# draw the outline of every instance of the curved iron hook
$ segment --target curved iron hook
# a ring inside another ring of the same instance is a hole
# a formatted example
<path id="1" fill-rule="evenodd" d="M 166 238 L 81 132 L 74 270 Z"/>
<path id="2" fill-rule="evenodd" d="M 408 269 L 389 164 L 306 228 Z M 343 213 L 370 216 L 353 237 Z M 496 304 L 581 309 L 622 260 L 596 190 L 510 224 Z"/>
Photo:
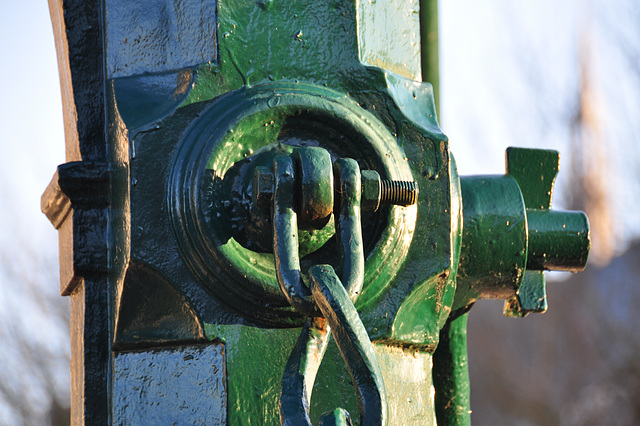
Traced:
<path id="1" fill-rule="evenodd" d="M 299 312 L 309 316 L 319 316 L 319 312 L 312 300 L 311 293 L 307 286 L 303 282 L 301 274 L 298 247 L 298 232 L 297 215 L 294 208 L 296 186 L 295 181 L 295 168 L 292 158 L 287 156 L 278 156 L 273 160 L 275 181 L 272 210 L 273 246 L 277 280 L 283 293 L 291 305 Z"/>
<path id="2" fill-rule="evenodd" d="M 362 425 L 386 425 L 387 408 L 384 383 L 381 371 L 371 341 L 355 307 L 344 287 L 330 265 L 317 265 L 310 268 L 313 296 L 328 323 L 332 328 L 334 338 L 351 376 L 356 386 L 357 394 L 360 404 Z"/>
<path id="3" fill-rule="evenodd" d="M 360 214 L 361 182 L 359 166 L 354 159 L 340 159 L 333 165 L 338 184 L 336 197 L 339 201 L 339 207 L 334 213 L 343 285 L 331 267 L 327 265 L 313 267 L 314 296 L 320 298 L 322 312 L 337 329 L 336 341 L 354 381 L 358 387 L 358 395 L 367 424 L 374 419 L 378 419 L 374 424 L 384 424 L 386 417 L 386 403 L 384 397 L 384 386 L 372 346 L 353 304 L 362 286 L 364 274 L 364 258 Z M 275 185 L 273 211 L 274 247 L 278 281 L 287 298 L 296 309 L 302 308 L 304 313 L 316 308 L 301 277 L 297 248 L 297 218 L 293 208 L 294 174 L 293 161 L 287 161 L 287 157 L 279 157 L 274 162 Z M 282 425 L 310 425 L 309 406 L 313 384 L 330 337 L 330 327 L 316 313 L 309 317 L 285 368 L 280 399 L 280 417 Z M 322 416 L 319 424 L 351 424 L 348 413 L 342 408 Z M 336 281 L 340 290 L 335 290 Z"/>

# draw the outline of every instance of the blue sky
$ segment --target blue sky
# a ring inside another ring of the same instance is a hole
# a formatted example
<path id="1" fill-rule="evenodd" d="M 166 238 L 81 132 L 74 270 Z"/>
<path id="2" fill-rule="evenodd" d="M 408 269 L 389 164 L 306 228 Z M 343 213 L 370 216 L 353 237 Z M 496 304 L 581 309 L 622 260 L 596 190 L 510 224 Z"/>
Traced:
<path id="1" fill-rule="evenodd" d="M 516 2 L 504 0 L 486 0 L 479 2 L 464 0 L 440 1 L 441 71 L 442 108 L 441 123 L 444 133 L 450 137 L 452 152 L 456 155 L 460 175 L 501 173 L 504 166 L 504 150 L 508 145 L 559 150 L 561 157 L 560 173 L 554 196 L 554 207 L 563 208 L 566 194 L 575 189 L 568 185 L 572 162 L 571 121 L 577 102 L 577 91 L 580 85 L 580 60 L 584 60 L 592 89 L 594 114 L 599 130 L 598 153 L 588 151 L 583 155 L 602 157 L 604 166 L 592 171 L 606 185 L 617 248 L 621 250 L 640 235 L 640 215 L 634 214 L 640 206 L 640 56 L 640 3 L 633 0 L 523 0 Z"/>
<path id="2" fill-rule="evenodd" d="M 68 365 L 64 362 L 64 354 L 69 352 L 68 330 L 53 312 L 58 306 L 70 303 L 58 295 L 57 233 L 40 210 L 40 197 L 54 173 L 58 164 L 64 162 L 64 140 L 58 74 L 48 7 L 45 0 L 26 0 L 19 2 L 5 2 L 0 19 L 0 83 L 2 98 L 0 109 L 0 143 L 2 154 L 0 158 L 0 221 L 2 225 L 0 233 L 0 335 L 5 342 L 0 353 L 0 373 L 5 384 L 15 386 L 23 391 L 22 395 L 40 411 L 48 408 L 48 396 L 46 390 L 38 384 L 38 375 L 16 348 L 14 334 L 26 336 L 28 342 L 39 348 L 46 347 L 63 357 L 50 356 L 44 351 L 40 351 L 54 371 L 56 391 L 63 395 L 69 391 Z M 9 409 L 0 400 L 0 424 L 17 424 Z"/>
<path id="3" fill-rule="evenodd" d="M 5 12 L 0 15 L 0 73 L 3 100 L 0 117 L 2 155 L 0 159 L 0 176 L 3 183 L 0 187 L 0 195 L 2 202 L 0 209 L 0 219 L 4 225 L 0 235 L 0 246 L 18 248 L 23 244 L 33 244 L 50 251 L 56 248 L 56 233 L 40 211 L 40 195 L 53 175 L 57 164 L 64 162 L 64 141 L 59 84 L 55 52 L 47 3 L 43 0 L 28 0 L 21 2 L 8 2 L 4 7 Z"/>

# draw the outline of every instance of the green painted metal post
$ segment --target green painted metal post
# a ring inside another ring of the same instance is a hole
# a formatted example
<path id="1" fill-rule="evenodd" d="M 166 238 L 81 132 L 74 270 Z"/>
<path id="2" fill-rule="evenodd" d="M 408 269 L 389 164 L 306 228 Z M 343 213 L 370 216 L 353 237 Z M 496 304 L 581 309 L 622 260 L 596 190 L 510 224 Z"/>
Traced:
<path id="1" fill-rule="evenodd" d="M 438 114 L 440 113 L 440 94 L 439 57 L 439 25 L 438 0 L 421 0 L 420 3 L 421 57 L 422 80 L 431 84 L 434 90 L 434 100 Z"/>
<path id="2" fill-rule="evenodd" d="M 506 175 L 461 178 L 436 117 L 438 75 L 437 2 L 258 0 L 104 0 L 100 1 L 50 0 L 58 53 L 65 111 L 68 162 L 60 166 L 42 199 L 43 210 L 60 232 L 61 293 L 72 298 L 72 419 L 74 424 L 420 424 L 468 424 L 470 412 L 466 346 L 467 312 L 479 298 L 506 298 L 505 312 L 518 317 L 547 309 L 543 269 L 581 270 L 589 249 L 588 225 L 583 214 L 549 211 L 558 158 L 554 151 L 509 149 Z"/>
<path id="3" fill-rule="evenodd" d="M 465 425 L 470 424 L 470 391 L 467 350 L 467 329 L 468 311 L 456 317 L 451 317 L 440 332 L 440 343 L 434 354 L 434 386 L 436 391 L 435 398 L 435 407 L 438 424 L 443 425 Z"/>

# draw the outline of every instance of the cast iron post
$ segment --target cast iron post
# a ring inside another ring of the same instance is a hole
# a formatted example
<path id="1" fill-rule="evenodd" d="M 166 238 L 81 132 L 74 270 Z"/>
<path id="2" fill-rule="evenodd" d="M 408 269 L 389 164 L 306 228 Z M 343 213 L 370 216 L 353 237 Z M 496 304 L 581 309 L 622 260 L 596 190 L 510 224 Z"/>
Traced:
<path id="1" fill-rule="evenodd" d="M 72 298 L 72 423 L 77 424 L 358 424 L 468 424 L 469 410 L 466 335 L 467 312 L 479 298 L 506 298 L 505 313 L 517 316 L 547 310 L 543 270 L 584 268 L 589 248 L 588 225 L 584 214 L 549 210 L 559 157 L 555 151 L 508 149 L 506 175 L 459 177 L 448 143 L 437 122 L 434 92 L 438 81 L 437 2 L 392 0 L 311 2 L 303 0 L 50 0 L 63 94 L 67 156 L 42 197 L 42 209 L 60 232 L 61 294 Z"/>

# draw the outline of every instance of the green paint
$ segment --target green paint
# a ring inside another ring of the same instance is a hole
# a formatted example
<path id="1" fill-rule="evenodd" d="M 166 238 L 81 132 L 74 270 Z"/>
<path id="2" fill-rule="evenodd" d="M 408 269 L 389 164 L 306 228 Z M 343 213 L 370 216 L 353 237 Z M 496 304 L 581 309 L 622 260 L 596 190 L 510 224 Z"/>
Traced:
<path id="1" fill-rule="evenodd" d="M 278 404 L 282 377 L 289 354 L 293 348 L 300 329 L 261 328 L 239 325 L 204 324 L 206 335 L 211 340 L 220 340 L 225 346 L 228 405 L 227 406 L 227 424 L 247 425 L 255 423 L 269 425 L 279 425 Z"/>
<path id="2" fill-rule="evenodd" d="M 172 178 L 175 191 L 171 203 L 175 208 L 177 219 L 184 215 L 182 209 L 186 206 L 188 223 L 177 222 L 178 227 L 187 230 L 192 227 L 203 229 L 197 233 L 215 237 L 211 243 L 201 247 L 193 246 L 192 240 L 186 238 L 184 249 L 187 253 L 192 251 L 201 252 L 187 255 L 195 262 L 203 258 L 206 268 L 214 270 L 215 265 L 206 266 L 220 256 L 234 261 L 236 273 L 253 283 L 258 282 L 262 288 L 258 293 L 240 283 L 238 288 L 234 282 L 231 292 L 243 291 L 239 297 L 254 293 L 260 300 L 264 295 L 282 304 L 283 299 L 275 282 L 273 269 L 267 256 L 243 248 L 225 235 L 226 227 L 221 233 L 214 228 L 217 222 L 208 220 L 205 213 L 197 209 L 196 203 L 207 204 L 207 200 L 197 201 L 208 190 L 195 192 L 195 198 L 187 195 L 202 185 L 211 185 L 211 179 L 196 166 L 196 175 L 192 171 L 194 163 L 204 164 L 203 170 L 214 169 L 214 186 L 210 192 L 216 195 L 216 179 L 223 181 L 234 160 L 243 160 L 249 149 L 255 152 L 270 146 L 270 138 L 264 136 L 260 129 L 271 126 L 280 130 L 276 142 L 283 138 L 287 143 L 307 138 L 294 136 L 310 127 L 315 130 L 315 143 L 321 143 L 331 151 L 342 157 L 349 156 L 357 145 L 352 139 L 367 140 L 372 149 L 358 154 L 364 163 L 394 177 L 402 170 L 405 177 L 407 165 L 394 149 L 393 139 L 375 116 L 359 108 L 356 103 L 326 88 L 300 84 L 258 86 L 230 94 L 212 105 L 191 128 L 180 148 Z M 224 214 L 225 205 L 223 201 L 228 195 L 224 191 L 218 196 L 214 195 L 213 217 Z M 398 226 L 385 238 L 394 239 L 407 230 L 405 226 Z M 263 308 L 247 305 L 247 311 L 256 314 Z M 216 283 L 216 276 L 207 274 L 203 281 Z M 375 218 L 373 226 L 379 228 L 384 218 Z M 396 155 L 387 156 L 388 151 Z"/>
<path id="3" fill-rule="evenodd" d="M 540 305 L 534 311 L 542 311 L 547 302 L 537 302 L 540 292 L 544 293 L 544 285 L 528 283 L 526 288 L 534 288 L 518 293 L 526 271 L 561 270 L 579 271 L 585 267 L 590 245 L 588 220 L 582 212 L 562 212 L 547 210 L 550 206 L 553 180 L 557 171 L 557 152 L 546 151 L 509 149 L 507 153 L 509 174 L 502 176 L 483 176 L 465 177 L 461 178 L 464 221 L 463 240 L 457 294 L 453 309 L 458 309 L 480 298 L 500 298 L 509 299 L 517 294 L 522 298 L 528 293 L 534 298 L 526 302 L 527 306 Z M 543 275 L 536 275 L 536 282 L 543 280 Z M 525 158 L 530 158 L 532 162 L 525 162 Z M 536 207 L 531 209 L 527 202 Z"/>
<path id="4" fill-rule="evenodd" d="M 572 212 L 545 210 L 535 210 L 527 209 L 527 214 L 529 234 L 529 253 L 527 268 L 534 270 L 563 270 L 575 272 L 582 270 L 586 266 L 590 245 L 588 220 L 584 212 Z"/>
<path id="5" fill-rule="evenodd" d="M 436 372 L 436 408 L 439 420 L 445 424 L 468 424 L 468 374 L 466 370 L 466 315 L 456 319 L 456 315 L 469 309 L 474 302 L 481 298 L 506 298 L 504 315 L 521 317 L 533 312 L 543 313 L 547 310 L 546 285 L 542 270 L 564 270 L 579 271 L 585 267 L 590 245 L 588 221 L 583 213 L 550 211 L 554 180 L 557 176 L 559 155 L 556 151 L 510 148 L 506 152 L 507 174 L 503 176 L 473 176 L 460 178 L 463 218 L 462 240 L 455 298 L 452 308 L 453 316 L 441 332 L 441 344 L 436 351 L 434 368 Z M 456 370 L 456 359 L 460 360 L 460 370 Z"/>
<path id="6" fill-rule="evenodd" d="M 332 330 L 332 334 L 343 358 L 353 382 L 357 388 L 362 424 L 367 425 L 386 425 L 387 419 L 387 407 L 385 386 L 376 355 L 366 330 L 347 291 L 333 270 L 329 265 L 319 265 L 310 268 L 310 274 L 314 299 Z"/>
<path id="7" fill-rule="evenodd" d="M 559 169 L 559 155 L 557 151 L 547 150 L 517 148 L 509 147 L 506 152 L 506 172 L 517 180 L 521 189 L 526 206 L 532 209 L 549 209 L 551 205 L 553 190 L 553 186 Z"/>
<path id="8" fill-rule="evenodd" d="M 331 339 L 317 374 L 313 389 L 312 397 L 309 403 L 310 417 L 312 424 L 317 424 L 321 416 L 326 413 L 331 412 L 339 407 L 352 414 L 351 419 L 355 425 L 360 424 L 360 415 L 359 402 L 354 385 L 349 374 L 343 358 L 334 340 Z"/>
<path id="9" fill-rule="evenodd" d="M 530 313 L 543 313 L 547 310 L 546 287 L 545 278 L 542 271 L 526 270 L 521 285 L 517 291 L 516 296 L 511 298 L 506 301 L 504 311 L 506 316 L 519 317 L 523 317 Z"/>
<path id="10" fill-rule="evenodd" d="M 420 9 L 418 0 L 412 0 L 400 2 L 393 0 L 366 0 L 357 2 L 358 30 L 358 44 L 360 61 L 364 64 L 381 68 L 409 79 L 419 81 L 421 77 L 420 54 Z"/>
<path id="11" fill-rule="evenodd" d="M 439 91 L 439 42 L 438 13 L 438 0 L 420 0 L 420 21 L 421 35 L 420 39 L 421 47 L 421 58 L 422 80 L 430 83 L 434 88 L 434 101 L 439 113 L 440 96 Z"/>
<path id="12" fill-rule="evenodd" d="M 178 58 L 182 71 L 154 65 L 135 72 L 137 64 L 157 64 L 164 51 L 159 40 L 147 58 L 123 43 L 124 21 L 110 23 L 119 33 L 86 45 L 119 49 L 130 71 L 114 71 L 107 57 L 110 79 L 97 72 L 86 80 L 108 90 L 107 103 L 86 98 L 77 110 L 80 123 L 99 123 L 95 132 L 80 132 L 82 157 L 101 161 L 63 166 L 50 194 L 66 202 L 77 234 L 73 254 L 74 282 L 108 272 L 108 282 L 86 280 L 81 290 L 88 300 L 101 300 L 106 326 L 77 340 L 89 343 L 80 355 L 93 367 L 110 359 L 111 341 L 116 350 L 180 344 L 207 339 L 224 343 L 228 401 L 227 424 L 278 424 L 280 389 L 293 401 L 309 402 L 309 420 L 326 424 L 343 424 L 362 408 L 363 424 L 436 424 L 467 424 L 469 409 L 466 345 L 466 311 L 478 298 L 507 298 L 507 313 L 519 316 L 547 309 L 543 269 L 580 270 L 586 262 L 589 247 L 588 224 L 583 214 L 549 211 L 558 162 L 556 151 L 508 149 L 507 175 L 460 178 L 436 117 L 438 85 L 437 1 L 429 0 L 326 1 L 218 0 L 216 24 L 210 37 L 189 32 L 205 22 L 195 22 L 171 40 L 174 46 L 197 43 L 197 50 Z M 420 191 L 416 203 L 406 206 L 385 206 L 385 180 L 415 182 Z M 99 418 L 108 418 L 110 381 L 91 399 Z M 376 188 L 362 192 L 360 170 L 376 170 Z M 319 304 L 338 344 L 327 343 L 315 304 Z M 260 175 L 274 184 L 267 202 L 259 201 Z M 91 233 L 95 225 L 110 236 L 103 222 L 115 229 L 108 245 Z M 95 16 L 103 30 L 112 15 L 112 4 Z M 107 128 L 110 158 L 103 157 L 104 146 L 93 146 Z M 206 390 L 194 389 L 192 404 L 207 404 Z M 283 381 L 286 363 L 304 381 Z M 87 54 L 70 42 L 72 65 Z M 86 196 L 96 182 L 106 187 L 99 199 Z M 78 100 L 88 91 L 74 74 L 73 85 Z M 313 275 L 313 299 L 304 278 Z M 165 9 L 172 23 L 179 10 Z M 108 117 L 108 123 L 91 119 L 91 114 Z M 96 336 L 108 343 L 95 351 Z M 102 376 L 110 377 L 108 364 L 100 367 Z M 153 22 L 149 12 L 149 28 L 170 24 Z M 195 54 L 204 59 L 212 62 L 191 63 Z M 95 105 L 109 105 L 105 115 Z M 111 297 L 103 304 L 106 284 Z M 308 337 L 298 328 L 307 323 Z M 362 212 L 361 205 L 376 207 Z"/>
<path id="13" fill-rule="evenodd" d="M 321 418 L 318 423 L 319 426 L 347 426 L 352 424 L 350 415 L 346 410 L 339 408 L 332 412 L 324 414 Z"/>
<path id="14" fill-rule="evenodd" d="M 435 407 L 438 425 L 470 425 L 470 392 L 467 349 L 467 328 L 468 312 L 456 317 L 451 317 L 441 331 L 441 337 L 440 344 L 434 355 L 433 362 L 433 369 L 435 392 Z"/>
<path id="15" fill-rule="evenodd" d="M 310 318 L 306 321 L 295 347 L 290 355 L 283 375 L 279 406 L 281 422 L 287 425 L 311 425 L 309 406 L 316 376 L 324 356 L 330 336 L 330 329 L 323 318 Z"/>
<path id="16" fill-rule="evenodd" d="M 527 261 L 527 227 L 524 202 L 517 182 L 509 175 L 503 176 L 474 176 L 461 178 L 461 184 L 464 219 L 460 265 L 457 282 L 456 300 L 452 309 L 457 310 L 481 298 L 507 298 L 513 296 L 520 283 Z"/>
<path id="17" fill-rule="evenodd" d="M 435 425 L 436 421 L 434 409 L 434 393 L 432 379 L 432 355 L 424 350 L 405 348 L 383 344 L 374 344 L 374 350 L 380 366 L 387 391 L 388 417 L 388 425 Z"/>

